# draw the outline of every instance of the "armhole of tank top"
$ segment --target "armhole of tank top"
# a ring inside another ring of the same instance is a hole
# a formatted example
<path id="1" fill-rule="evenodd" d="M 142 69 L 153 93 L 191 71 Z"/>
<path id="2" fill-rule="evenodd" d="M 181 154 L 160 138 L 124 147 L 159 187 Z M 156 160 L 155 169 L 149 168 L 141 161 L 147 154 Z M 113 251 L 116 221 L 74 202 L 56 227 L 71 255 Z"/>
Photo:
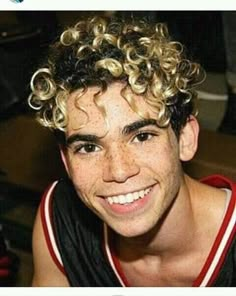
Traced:
<path id="1" fill-rule="evenodd" d="M 226 256 L 228 250 L 235 236 L 236 229 L 235 222 L 236 213 L 235 202 L 235 198 L 233 193 L 234 192 L 227 188 L 222 188 L 222 190 L 225 190 L 227 195 L 225 203 L 225 209 L 223 217 L 223 221 L 211 250 L 209 255 L 203 268 L 197 279 L 195 280 L 193 285 L 194 287 L 198 286 L 202 287 L 211 286 L 217 277 L 217 276 Z"/>
<path id="2" fill-rule="evenodd" d="M 232 194 L 232 190 L 231 190 L 227 188 L 222 188 L 222 190 L 226 192 L 226 193 L 225 208 L 223 216 L 224 217 L 226 213 L 229 206 L 229 205 L 231 198 Z"/>
<path id="3" fill-rule="evenodd" d="M 42 199 L 40 206 L 40 211 L 43 230 L 47 246 L 52 259 L 61 272 L 65 274 L 64 266 L 63 265 L 59 250 L 58 249 L 55 237 L 52 216 L 52 205 L 53 193 L 58 181 L 55 181 L 55 182 L 51 184 L 45 192 Z"/>
<path id="4" fill-rule="evenodd" d="M 104 222 L 103 226 L 104 236 L 104 246 L 105 254 L 110 265 L 114 272 L 122 287 L 126 287 L 129 285 L 126 283 L 126 279 L 123 276 L 122 272 L 117 268 L 116 263 L 114 260 L 113 253 L 110 248 L 108 234 L 108 228 L 106 224 Z"/>

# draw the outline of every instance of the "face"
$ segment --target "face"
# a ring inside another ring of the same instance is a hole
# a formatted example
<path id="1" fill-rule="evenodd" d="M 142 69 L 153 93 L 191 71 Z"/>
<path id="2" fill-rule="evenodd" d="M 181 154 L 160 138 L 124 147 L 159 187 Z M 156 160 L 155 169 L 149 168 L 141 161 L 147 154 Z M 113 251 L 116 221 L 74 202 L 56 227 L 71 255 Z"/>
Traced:
<path id="1" fill-rule="evenodd" d="M 81 110 L 75 107 L 76 92 L 70 96 L 67 103 L 68 123 L 66 134 L 68 146 L 65 156 L 65 161 L 68 173 L 73 182 L 77 192 L 83 202 L 114 230 L 123 236 L 132 237 L 145 234 L 156 226 L 178 193 L 182 180 L 182 170 L 179 158 L 179 144 L 171 127 L 162 129 L 158 127 L 153 119 L 156 115 L 140 96 L 136 96 L 136 103 L 139 108 L 148 115 L 148 119 L 144 119 L 132 110 L 120 93 L 122 85 L 117 83 L 111 85 L 108 89 L 100 98 L 106 112 L 106 120 L 94 102 L 93 95 L 99 90 L 94 87 L 88 90 L 80 99 Z M 87 116 L 82 109 L 86 110 Z"/>

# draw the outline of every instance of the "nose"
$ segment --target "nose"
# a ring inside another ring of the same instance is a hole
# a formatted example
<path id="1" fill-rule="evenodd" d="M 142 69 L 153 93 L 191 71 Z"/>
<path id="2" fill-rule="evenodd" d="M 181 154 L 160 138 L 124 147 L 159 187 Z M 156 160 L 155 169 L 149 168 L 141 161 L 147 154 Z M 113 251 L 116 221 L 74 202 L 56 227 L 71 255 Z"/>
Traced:
<path id="1" fill-rule="evenodd" d="M 140 169 L 135 160 L 135 157 L 127 150 L 123 148 L 119 147 L 120 148 L 111 149 L 113 150 L 108 153 L 107 152 L 106 158 L 103 165 L 103 181 L 106 182 L 112 182 L 123 183 L 128 179 L 138 174 L 140 170 Z"/>

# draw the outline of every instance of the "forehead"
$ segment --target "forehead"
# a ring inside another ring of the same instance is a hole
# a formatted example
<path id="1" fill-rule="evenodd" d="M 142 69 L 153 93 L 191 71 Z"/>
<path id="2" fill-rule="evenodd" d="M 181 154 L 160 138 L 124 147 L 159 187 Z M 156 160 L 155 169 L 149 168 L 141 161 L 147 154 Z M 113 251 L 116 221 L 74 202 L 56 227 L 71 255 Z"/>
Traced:
<path id="1" fill-rule="evenodd" d="M 83 95 L 79 97 L 80 91 L 76 91 L 69 96 L 67 103 L 67 119 L 68 117 L 67 131 L 68 135 L 76 129 L 80 128 L 81 131 L 85 129 L 89 131 L 91 129 L 101 129 L 101 125 L 105 125 L 105 117 L 109 125 L 109 128 L 115 127 L 116 125 L 123 126 L 141 118 L 138 112 L 134 111 L 126 100 L 121 94 L 121 90 L 125 87 L 120 83 L 112 83 L 102 95 L 95 97 L 95 95 L 100 89 L 97 87 L 90 87 Z M 155 113 L 151 109 L 142 96 L 136 95 L 129 91 L 129 95 L 133 98 L 136 107 L 139 112 L 147 118 L 155 118 Z M 103 114 L 101 110 L 104 110 L 105 114 Z"/>

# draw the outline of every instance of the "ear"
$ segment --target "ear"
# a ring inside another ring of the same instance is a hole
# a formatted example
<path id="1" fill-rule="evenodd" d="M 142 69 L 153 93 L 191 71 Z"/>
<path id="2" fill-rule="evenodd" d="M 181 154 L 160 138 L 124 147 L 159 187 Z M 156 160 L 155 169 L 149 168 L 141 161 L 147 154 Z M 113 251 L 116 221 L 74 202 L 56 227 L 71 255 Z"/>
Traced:
<path id="1" fill-rule="evenodd" d="M 179 145 L 179 152 L 180 160 L 183 161 L 187 161 L 191 160 L 194 156 L 197 150 L 198 146 L 198 145 L 199 125 L 197 119 L 193 116 L 191 115 L 186 124 L 182 129 L 180 134 Z"/>
<path id="2" fill-rule="evenodd" d="M 59 147 L 61 158 L 67 173 L 70 178 L 70 176 L 69 170 L 68 166 L 66 153 L 65 148 L 60 145 Z"/>

